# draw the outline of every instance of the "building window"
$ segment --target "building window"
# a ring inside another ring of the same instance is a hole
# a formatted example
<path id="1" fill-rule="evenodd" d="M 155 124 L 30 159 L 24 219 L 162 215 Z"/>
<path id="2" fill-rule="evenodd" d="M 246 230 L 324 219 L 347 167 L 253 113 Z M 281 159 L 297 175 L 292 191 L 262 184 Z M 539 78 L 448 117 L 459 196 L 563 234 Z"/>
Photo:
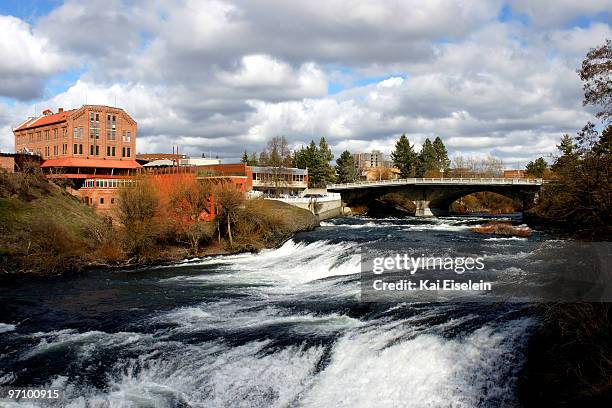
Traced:
<path id="1" fill-rule="evenodd" d="M 129 130 L 127 133 L 127 142 L 131 142 L 131 133 Z"/>
<path id="2" fill-rule="evenodd" d="M 111 156 L 111 150 L 110 146 L 107 146 L 107 154 L 106 154 L 107 156 Z"/>
<path id="3" fill-rule="evenodd" d="M 54 139 L 57 139 L 58 137 L 58 129 L 56 128 L 57 129 L 53 129 L 54 133 Z"/>
<path id="4" fill-rule="evenodd" d="M 128 146 L 127 151 L 127 157 L 131 157 L 131 150 Z"/>
<path id="5" fill-rule="evenodd" d="M 94 154 L 94 146 L 92 145 L 90 145 L 90 156 L 93 156 Z"/>
<path id="6" fill-rule="evenodd" d="M 77 148 L 78 150 L 77 144 L 74 144 L 73 147 L 73 154 L 79 154 L 76 152 L 78 152 Z"/>
<path id="7" fill-rule="evenodd" d="M 125 150 L 126 150 L 124 146 L 122 149 L 122 157 L 125 157 Z"/>
<path id="8" fill-rule="evenodd" d="M 91 112 L 90 115 L 90 129 L 89 134 L 90 132 L 90 138 L 93 138 L 98 139 L 99 137 L 99 114 Z M 95 122 L 94 120 L 95 117 Z"/>
<path id="9" fill-rule="evenodd" d="M 114 198 L 111 198 L 110 203 L 113 204 L 114 204 Z"/>
<path id="10" fill-rule="evenodd" d="M 104 204 L 104 198 L 102 197 L 100 197 L 100 204 Z"/>
<path id="11" fill-rule="evenodd" d="M 114 145 L 111 149 L 112 156 L 114 157 L 115 155 L 115 149 Z"/>
<path id="12" fill-rule="evenodd" d="M 79 144 L 79 154 L 81 154 L 82 156 L 83 152 L 83 144 Z"/>
<path id="13" fill-rule="evenodd" d="M 95 155 L 98 156 L 99 154 L 99 147 L 97 144 L 95 147 Z"/>

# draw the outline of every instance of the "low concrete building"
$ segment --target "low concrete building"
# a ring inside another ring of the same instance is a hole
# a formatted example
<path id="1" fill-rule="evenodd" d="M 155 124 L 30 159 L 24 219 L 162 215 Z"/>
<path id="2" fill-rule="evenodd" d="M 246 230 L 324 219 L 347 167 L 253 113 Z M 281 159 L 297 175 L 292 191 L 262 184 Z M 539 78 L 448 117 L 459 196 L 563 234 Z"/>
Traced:
<path id="1" fill-rule="evenodd" d="M 275 167 L 249 166 L 252 173 L 252 188 L 256 191 L 260 191 L 265 195 L 269 195 L 276 196 L 280 195 L 293 196 L 299 196 L 304 190 L 308 188 L 308 170 L 295 168 Z"/>

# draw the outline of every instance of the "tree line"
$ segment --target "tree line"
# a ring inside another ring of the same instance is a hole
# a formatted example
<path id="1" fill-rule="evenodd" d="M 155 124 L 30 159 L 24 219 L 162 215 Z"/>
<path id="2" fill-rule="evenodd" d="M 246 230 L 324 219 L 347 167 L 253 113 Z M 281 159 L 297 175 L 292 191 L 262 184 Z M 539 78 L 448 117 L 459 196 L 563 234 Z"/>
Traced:
<path id="1" fill-rule="evenodd" d="M 353 182 L 359 179 L 359 170 L 353 154 L 347 150 L 343 151 L 336 161 L 335 167 L 331 164 L 334 158 L 332 151 L 325 138 L 321 137 L 318 144 L 313 140 L 308 145 L 292 151 L 287 140 L 284 136 L 276 136 L 268 141 L 263 151 L 258 154 L 254 152 L 250 154 L 245 150 L 240 161 L 251 166 L 265 166 L 275 168 L 292 167 L 309 170 L 309 187 L 323 187 L 330 183 L 344 183 Z M 418 154 L 404 133 L 396 142 L 395 149 L 391 155 L 393 164 L 399 169 L 401 177 L 435 177 L 449 170 L 450 164 L 447 150 L 440 137 L 436 137 L 433 143 L 427 138 Z"/>

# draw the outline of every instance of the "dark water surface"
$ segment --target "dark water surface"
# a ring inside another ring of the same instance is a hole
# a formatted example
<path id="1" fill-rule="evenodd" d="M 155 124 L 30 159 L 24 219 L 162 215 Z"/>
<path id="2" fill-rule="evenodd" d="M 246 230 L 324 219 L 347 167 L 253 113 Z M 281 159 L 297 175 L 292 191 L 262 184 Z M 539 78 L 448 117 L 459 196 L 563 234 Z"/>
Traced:
<path id="1" fill-rule="evenodd" d="M 404 300 L 400 302 L 372 303 L 360 302 L 360 247 L 387 242 L 415 253 L 457 253 L 473 247 L 487 255 L 487 266 L 498 279 L 521 279 L 535 244 L 548 240 L 538 233 L 529 238 L 494 238 L 473 233 L 468 227 L 487 221 L 481 217 L 451 217 L 436 219 L 397 218 L 375 219 L 353 217 L 326 222 L 316 231 L 299 234 L 280 248 L 253 254 L 215 257 L 159 267 L 127 271 L 94 271 L 78 276 L 24 281 L 3 285 L 0 292 L 0 385 L 57 387 L 64 390 L 63 406 L 255 407 L 336 407 L 454 406 L 459 407 L 494 407 L 515 404 L 516 382 L 524 357 L 525 345 L 535 321 L 528 303 L 507 303 Z"/>

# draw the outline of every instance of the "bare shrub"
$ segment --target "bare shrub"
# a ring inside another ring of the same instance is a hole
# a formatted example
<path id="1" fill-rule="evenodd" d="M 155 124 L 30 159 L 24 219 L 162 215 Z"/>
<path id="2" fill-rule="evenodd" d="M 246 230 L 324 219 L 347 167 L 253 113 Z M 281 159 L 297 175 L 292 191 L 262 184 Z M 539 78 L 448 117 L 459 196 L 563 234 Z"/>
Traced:
<path id="1" fill-rule="evenodd" d="M 121 188 L 118 193 L 117 208 L 117 215 L 119 220 L 123 225 L 127 226 L 135 222 L 143 222 L 152 219 L 159 209 L 159 199 L 154 185 L 146 178 L 135 180 L 134 184 L 128 187 Z"/>
<path id="2" fill-rule="evenodd" d="M 223 183 L 216 186 L 215 195 L 216 203 L 219 209 L 218 213 L 221 220 L 221 223 L 225 225 L 227 235 L 229 239 L 230 248 L 233 247 L 232 225 L 236 218 L 239 210 L 243 205 L 245 201 L 244 194 L 236 189 L 236 186 L 232 183 Z"/>
<path id="3" fill-rule="evenodd" d="M 210 242 L 214 237 L 217 230 L 215 223 L 211 222 L 205 222 L 199 221 L 188 225 L 185 229 L 183 233 L 187 240 L 190 246 L 190 250 L 193 255 L 197 255 L 199 250 L 200 245 L 206 243 Z"/>

